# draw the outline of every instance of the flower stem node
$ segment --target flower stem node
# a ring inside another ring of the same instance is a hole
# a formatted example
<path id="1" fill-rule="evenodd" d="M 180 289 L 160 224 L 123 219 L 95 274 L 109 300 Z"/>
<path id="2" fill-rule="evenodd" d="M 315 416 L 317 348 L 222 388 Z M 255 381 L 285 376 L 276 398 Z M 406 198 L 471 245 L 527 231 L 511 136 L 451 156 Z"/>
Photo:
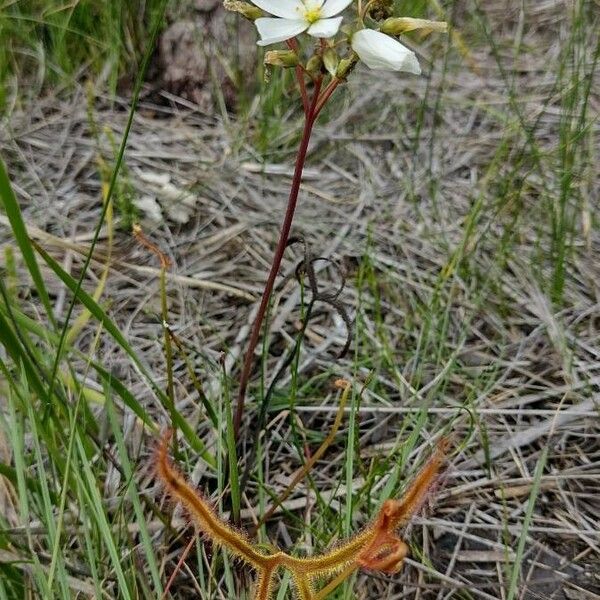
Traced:
<path id="1" fill-rule="evenodd" d="M 274 51 L 266 51 L 264 58 L 264 64 L 276 67 L 281 67 L 288 68 L 297 66 L 299 63 L 298 55 L 292 50 L 276 50 Z"/>
<path id="2" fill-rule="evenodd" d="M 448 23 L 441 21 L 433 21 L 422 19 L 402 17 L 396 18 L 389 18 L 384 21 L 380 28 L 380 32 L 393 36 L 397 36 L 409 32 L 418 30 L 425 35 L 433 32 L 444 33 L 448 33 Z"/>
<path id="3" fill-rule="evenodd" d="M 249 20 L 254 21 L 262 16 L 262 11 L 256 6 L 252 4 L 238 0 L 224 0 L 223 6 L 227 10 L 232 12 L 236 12 L 240 14 Z"/>

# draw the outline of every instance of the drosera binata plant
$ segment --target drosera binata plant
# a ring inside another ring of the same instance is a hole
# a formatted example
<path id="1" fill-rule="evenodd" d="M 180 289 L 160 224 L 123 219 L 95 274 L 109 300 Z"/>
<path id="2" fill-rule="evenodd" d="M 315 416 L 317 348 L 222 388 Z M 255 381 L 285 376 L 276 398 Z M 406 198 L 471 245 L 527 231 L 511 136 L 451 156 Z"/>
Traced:
<path id="1" fill-rule="evenodd" d="M 250 3 L 238 0 L 224 0 L 224 8 L 238 13 L 254 22 L 260 37 L 257 45 L 264 46 L 285 43 L 288 49 L 270 50 L 263 55 L 266 68 L 291 68 L 295 70 L 298 94 L 304 115 L 303 129 L 297 152 L 294 172 L 285 213 L 280 229 L 279 237 L 259 306 L 250 334 L 240 377 L 234 423 L 235 435 L 239 433 L 243 416 L 247 388 L 261 329 L 284 253 L 288 243 L 297 203 L 301 180 L 313 127 L 319 115 L 336 90 L 347 78 L 359 62 L 374 70 L 403 71 L 419 75 L 421 71 L 417 56 L 396 38 L 413 30 L 424 34 L 447 31 L 447 23 L 398 16 L 394 14 L 394 0 L 254 0 Z M 344 12 L 349 17 L 343 28 Z"/>
<path id="2" fill-rule="evenodd" d="M 239 382 L 232 439 L 238 438 L 244 412 L 245 398 L 256 348 L 285 250 L 288 246 L 311 135 L 316 121 L 338 87 L 345 82 L 360 61 L 374 70 L 402 71 L 418 75 L 421 71 L 417 56 L 396 38 L 407 32 L 420 30 L 423 34 L 448 31 L 445 23 L 395 16 L 393 0 L 254 0 L 250 3 L 237 0 L 225 0 L 224 7 L 254 22 L 260 38 L 257 43 L 262 47 L 285 43 L 285 49 L 270 49 L 264 53 L 266 69 L 289 68 L 294 70 L 299 102 L 304 118 L 288 200 L 272 262 L 248 341 Z M 291 573 L 298 597 L 302 600 L 321 600 L 360 567 L 391 574 L 399 571 L 409 549 L 397 532 L 421 506 L 435 482 L 445 458 L 448 444 L 444 439 L 439 442 L 431 457 L 399 500 L 389 499 L 384 502 L 374 520 L 355 536 L 322 554 L 304 558 L 295 557 L 277 549 L 271 552 L 251 542 L 247 535 L 219 517 L 209 503 L 185 478 L 169 459 L 168 448 L 172 434 L 170 430 L 163 435 L 156 453 L 157 475 L 172 498 L 183 505 L 199 530 L 214 544 L 222 546 L 234 557 L 249 565 L 256 573 L 254 600 L 271 599 L 277 572 L 285 569 Z M 344 382 L 341 405 L 345 402 L 351 386 Z M 319 592 L 316 584 L 328 576 L 330 580 Z M 334 432 L 326 440 L 317 454 L 333 439 Z M 335 420 L 338 427 L 343 412 L 342 408 Z M 312 467 L 307 463 L 301 477 Z M 264 522 L 271 513 L 267 512 L 260 522 Z M 297 482 L 296 477 L 284 497 Z"/>
<path id="3" fill-rule="evenodd" d="M 296 557 L 277 549 L 269 553 L 260 546 L 252 543 L 247 535 L 219 517 L 207 499 L 194 487 L 187 480 L 170 459 L 168 451 L 173 430 L 167 430 L 162 437 L 156 451 L 155 462 L 157 475 L 171 497 L 184 507 L 199 531 L 215 545 L 223 547 L 230 555 L 248 565 L 256 572 L 253 600 L 271 600 L 275 587 L 275 579 L 278 572 L 285 569 L 291 573 L 298 597 L 302 600 L 322 600 L 358 568 L 390 574 L 396 573 L 401 569 L 408 552 L 408 546 L 398 535 L 397 530 L 407 523 L 428 497 L 446 459 L 449 443 L 445 437 L 439 441 L 432 455 L 414 479 L 400 499 L 387 499 L 382 505 L 375 519 L 353 537 L 336 545 L 325 553 L 309 557 Z M 350 384 L 340 379 L 337 384 L 345 389 L 343 394 L 349 394 Z M 332 579 L 318 591 L 315 584 L 328 576 Z"/>

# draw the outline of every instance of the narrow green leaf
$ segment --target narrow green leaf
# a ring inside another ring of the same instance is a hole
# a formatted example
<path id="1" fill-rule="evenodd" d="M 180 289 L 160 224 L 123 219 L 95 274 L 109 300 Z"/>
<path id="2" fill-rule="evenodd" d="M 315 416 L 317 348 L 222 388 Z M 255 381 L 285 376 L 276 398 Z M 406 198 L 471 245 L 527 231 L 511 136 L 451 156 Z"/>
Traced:
<path id="1" fill-rule="evenodd" d="M 3 314 L 0 311 L 0 342 L 5 348 L 8 354 L 16 366 L 23 369 L 25 371 L 27 379 L 35 393 L 43 400 L 47 401 L 47 392 L 38 373 L 37 369 L 32 363 L 29 356 L 22 346 Z"/>
<path id="2" fill-rule="evenodd" d="M 112 533 L 110 524 L 98 489 L 98 485 L 78 432 L 76 432 L 75 437 L 77 452 L 77 459 L 79 464 L 75 471 L 77 475 L 82 481 L 86 503 L 93 516 L 111 560 L 113 570 L 119 585 L 119 596 L 127 600 L 132 600 L 132 595 L 123 570 L 124 555 L 119 550 Z"/>
<path id="3" fill-rule="evenodd" d="M 0 199 L 10 223 L 14 237 L 18 245 L 33 281 L 37 292 L 42 302 L 50 322 L 56 326 L 52 308 L 47 290 L 33 251 L 31 241 L 29 238 L 20 208 L 10 182 L 6 168 L 0 157 Z"/>
<path id="4" fill-rule="evenodd" d="M 130 461 L 122 431 L 115 412 L 113 404 L 109 395 L 107 405 L 107 412 L 111 426 L 116 442 L 121 464 L 127 480 L 126 492 L 133 506 L 146 559 L 152 578 L 155 593 L 157 597 L 162 596 L 163 590 L 158 566 L 156 560 L 152 539 L 148 530 L 144 513 L 140 500 L 140 492 L 136 485 L 134 478 L 134 470 Z M 108 396 L 108 386 L 106 386 L 106 392 Z"/>
<path id="5" fill-rule="evenodd" d="M 514 600 L 517 593 L 518 582 L 521 571 L 523 555 L 524 555 L 525 545 L 528 535 L 538 494 L 540 489 L 541 480 L 547 460 L 549 445 L 544 445 L 539 459 L 537 463 L 532 483 L 532 486 L 524 519 L 516 551 L 515 559 L 513 564 L 508 592 L 507 596 L 507 600 Z"/>

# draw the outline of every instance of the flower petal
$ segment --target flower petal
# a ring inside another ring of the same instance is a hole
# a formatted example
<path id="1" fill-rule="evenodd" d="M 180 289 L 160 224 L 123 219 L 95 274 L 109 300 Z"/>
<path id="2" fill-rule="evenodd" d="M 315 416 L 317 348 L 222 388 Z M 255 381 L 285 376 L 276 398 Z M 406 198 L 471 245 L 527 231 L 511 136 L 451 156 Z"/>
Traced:
<path id="1" fill-rule="evenodd" d="M 327 18 L 337 14 L 344 10 L 354 0 L 326 0 L 321 10 L 322 17 Z"/>
<path id="2" fill-rule="evenodd" d="M 421 70 L 416 56 L 413 52 L 391 37 L 375 30 L 364 29 L 355 33 L 352 38 L 352 47 L 359 57 L 369 68 L 379 70 L 405 71 L 419 75 Z"/>
<path id="3" fill-rule="evenodd" d="M 299 0 L 253 0 L 251 2 L 263 10 L 275 16 L 287 19 L 299 19 L 304 12 L 304 4 Z"/>
<path id="4" fill-rule="evenodd" d="M 259 46 L 263 46 L 283 41 L 292 38 L 306 30 L 309 26 L 308 22 L 298 19 L 294 20 L 290 19 L 262 17 L 254 21 L 261 38 L 257 43 Z"/>
<path id="5" fill-rule="evenodd" d="M 333 37 L 338 31 L 343 18 L 341 17 L 334 17 L 336 18 L 325 19 L 321 19 L 315 22 L 308 28 L 307 33 L 314 37 L 325 38 Z"/>

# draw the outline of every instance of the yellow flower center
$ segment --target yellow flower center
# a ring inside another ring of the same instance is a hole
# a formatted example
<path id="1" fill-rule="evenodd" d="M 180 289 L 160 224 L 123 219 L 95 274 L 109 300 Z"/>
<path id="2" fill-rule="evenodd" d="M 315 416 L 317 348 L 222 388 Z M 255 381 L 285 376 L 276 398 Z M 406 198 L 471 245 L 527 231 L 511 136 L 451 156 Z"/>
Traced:
<path id="1" fill-rule="evenodd" d="M 304 18 L 311 24 L 316 22 L 322 18 L 321 13 L 321 7 L 307 2 L 305 6 Z"/>

